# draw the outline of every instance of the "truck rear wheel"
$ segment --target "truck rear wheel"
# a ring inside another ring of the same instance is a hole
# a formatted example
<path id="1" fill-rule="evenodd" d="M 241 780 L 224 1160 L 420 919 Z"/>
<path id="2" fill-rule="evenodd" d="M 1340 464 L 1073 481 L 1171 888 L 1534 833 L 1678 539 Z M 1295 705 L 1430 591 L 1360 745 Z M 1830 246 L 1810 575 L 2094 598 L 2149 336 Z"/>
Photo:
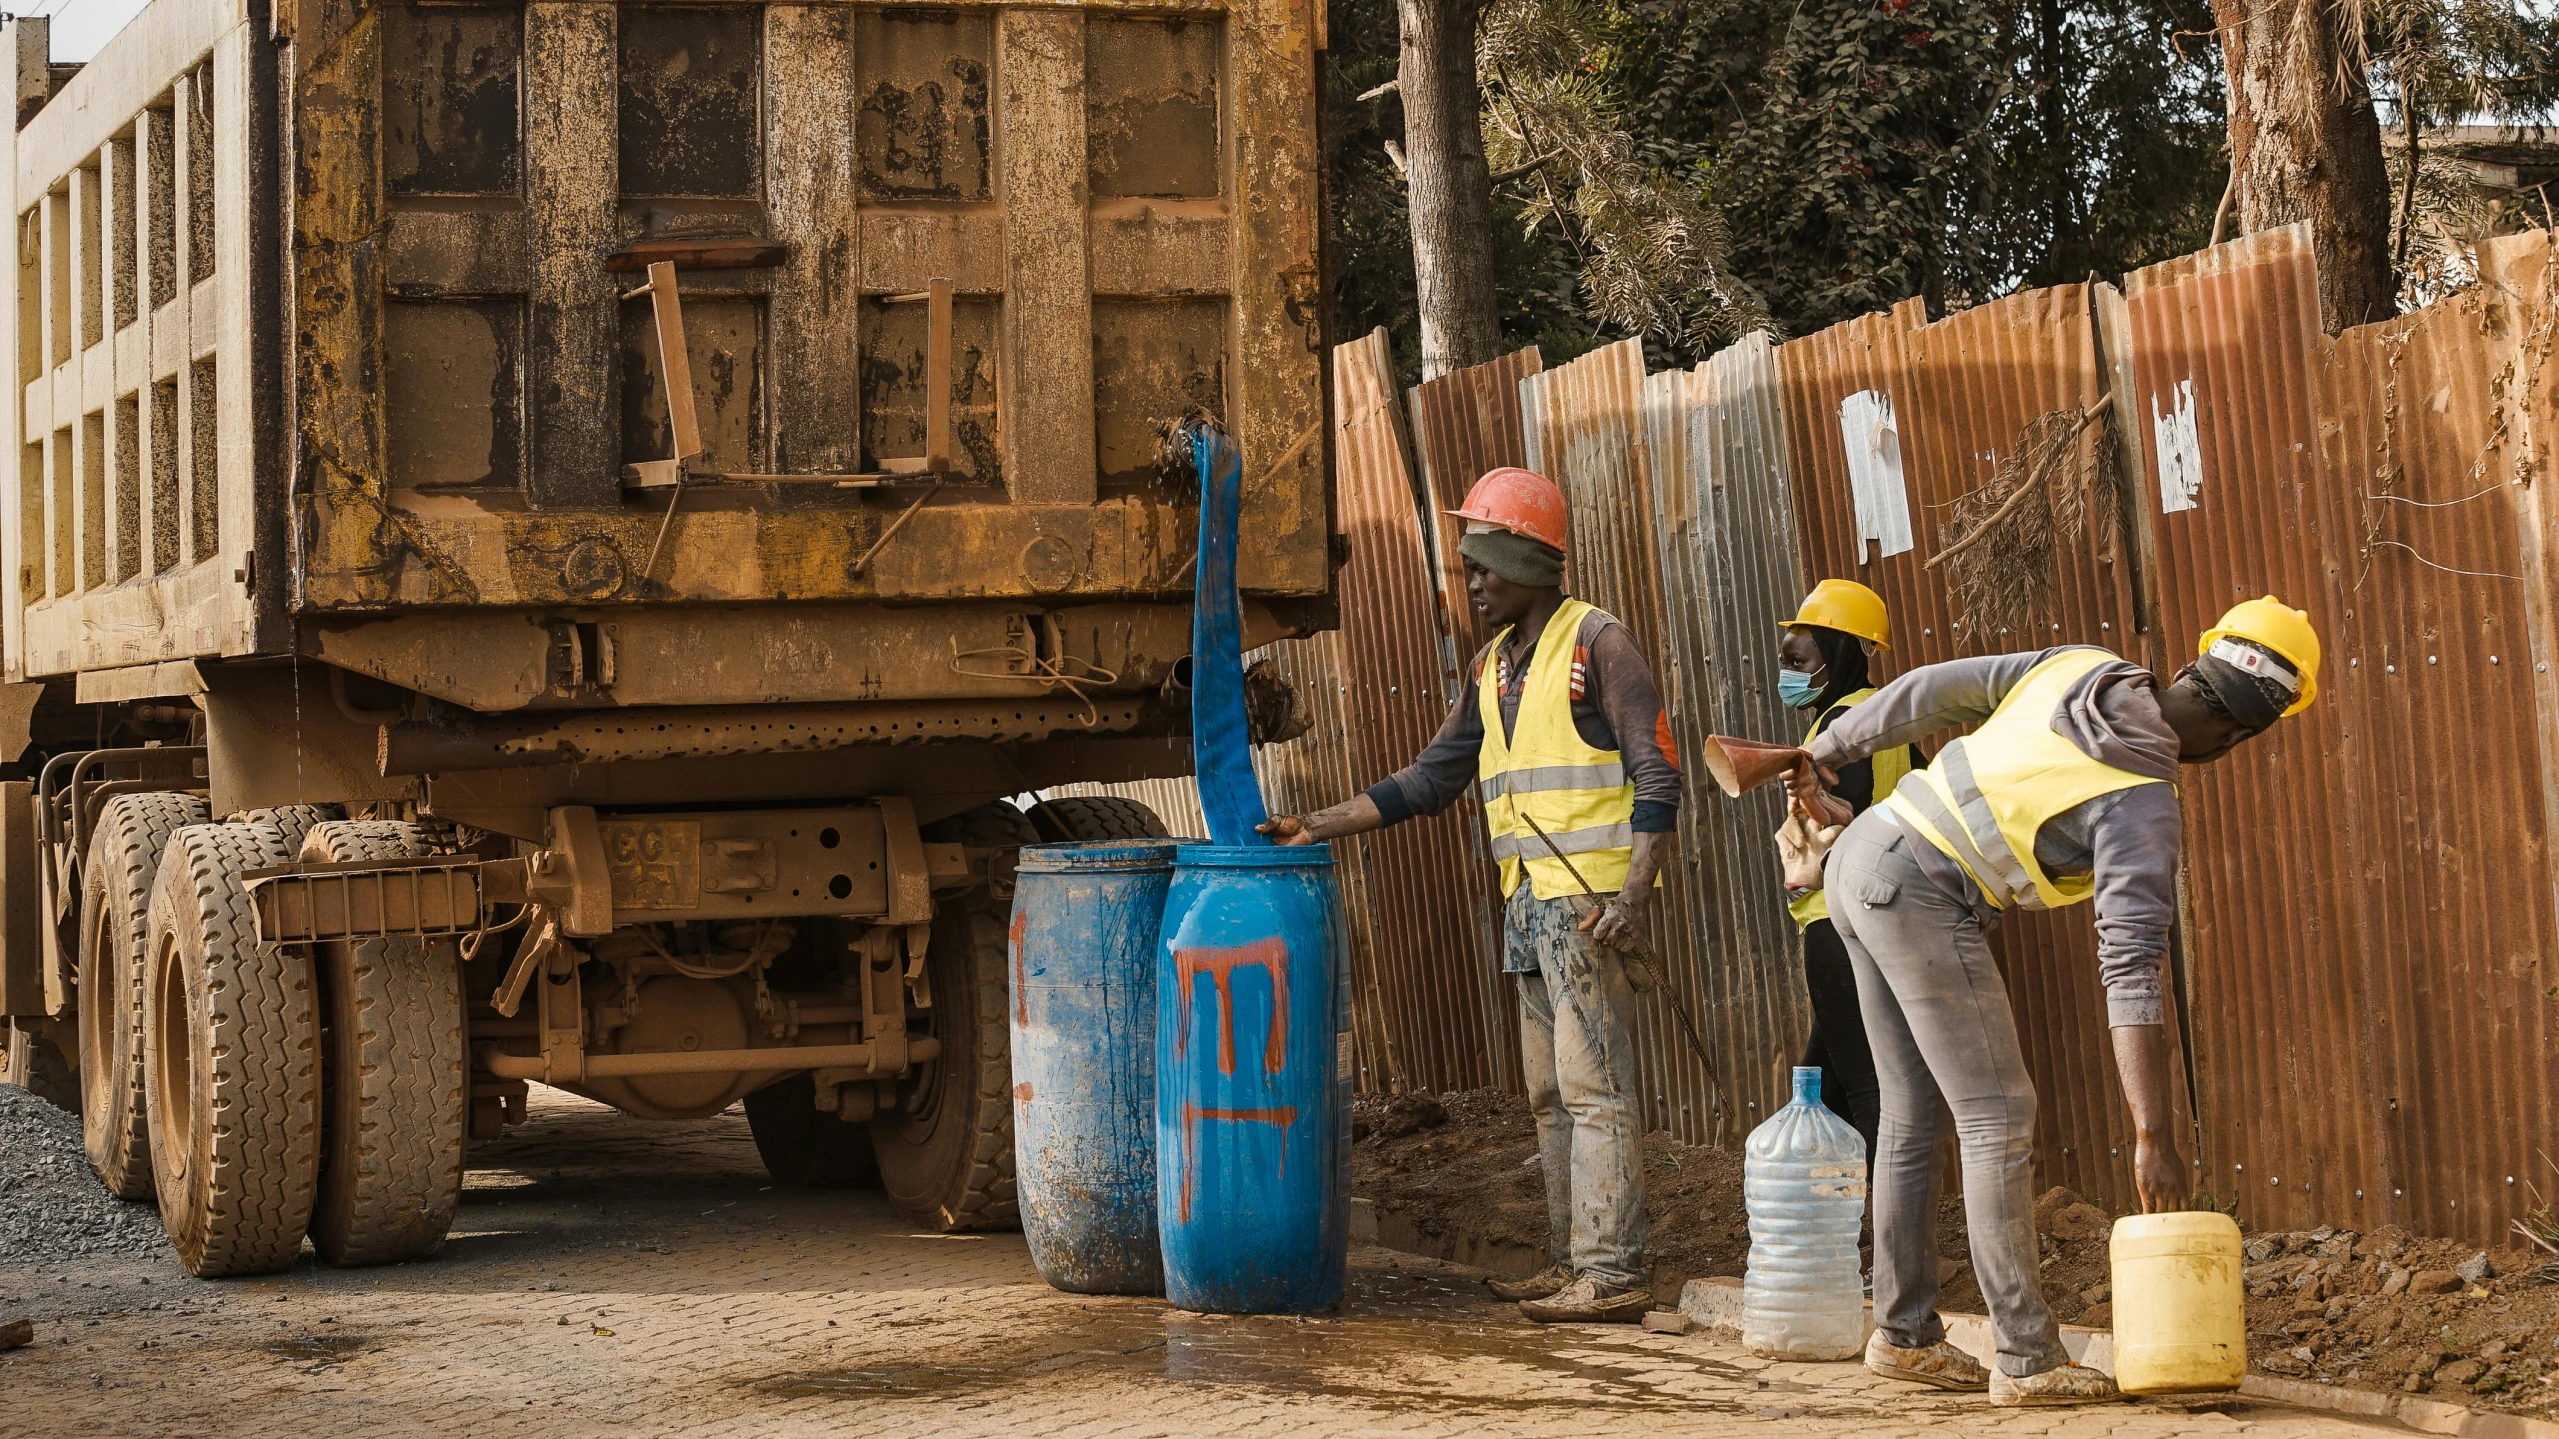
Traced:
<path id="1" fill-rule="evenodd" d="M 1117 839 L 1149 839 L 1173 837 L 1160 817 L 1141 801 L 1121 797 L 1088 795 L 1043 799 L 1028 815 L 1043 841 L 1055 843 Z"/>
<path id="2" fill-rule="evenodd" d="M 320 1181 L 308 1232 L 321 1259 L 335 1267 L 357 1267 L 426 1258 L 441 1248 L 459 1200 L 463 1174 L 469 1079 L 459 961 L 450 943 L 401 938 L 319 945 L 316 975 L 324 1057 Z M 300 859 L 323 863 L 405 858 L 430 853 L 416 826 L 404 822 L 339 820 L 315 824 L 302 841 Z"/>
<path id="3" fill-rule="evenodd" d="M 276 1272 L 292 1266 L 308 1227 L 317 1183 L 320 1141 L 319 1019 L 311 966 L 297 949 L 260 944 L 241 873 L 290 862 L 295 852 L 275 826 L 232 824 L 183 827 L 170 838 L 153 895 L 144 1018 L 151 1159 L 164 1226 L 183 1266 L 201 1278 Z"/>
<path id="4" fill-rule="evenodd" d="M 119 1198 L 138 1200 L 152 1197 L 153 1173 L 148 1151 L 142 1015 L 151 897 L 161 856 L 171 833 L 207 819 L 205 801 L 183 793 L 151 792 L 114 795 L 102 807 L 84 865 L 78 977 L 82 1131 L 87 1159 L 106 1187 Z"/>
<path id="5" fill-rule="evenodd" d="M 804 1073 L 747 1094 L 743 1100 L 756 1148 L 771 1177 L 779 1184 L 795 1187 L 844 1189 L 881 1187 L 881 1175 L 868 1123 L 852 1123 L 816 1107 L 814 1077 Z"/>
<path id="6" fill-rule="evenodd" d="M 942 1045 L 938 1058 L 917 1067 L 900 1088 L 900 1105 L 875 1115 L 871 1128 L 883 1188 L 896 1208 L 917 1224 L 939 1232 L 1008 1228 L 1018 1224 L 1015 1196 L 1006 942 L 1010 895 L 983 886 L 945 898 L 937 908 L 928 951 L 927 974 L 932 1003 L 919 1029 Z M 1038 842 L 1038 832 L 1020 812 L 1001 802 L 978 807 L 927 828 L 925 839 L 977 847 L 1011 847 Z"/>

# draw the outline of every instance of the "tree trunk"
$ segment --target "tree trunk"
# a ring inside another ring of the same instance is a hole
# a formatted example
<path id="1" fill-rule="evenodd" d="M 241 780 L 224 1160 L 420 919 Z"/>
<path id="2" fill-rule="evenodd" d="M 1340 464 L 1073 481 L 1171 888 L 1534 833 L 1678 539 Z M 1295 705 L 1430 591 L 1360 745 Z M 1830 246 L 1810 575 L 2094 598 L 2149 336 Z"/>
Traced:
<path id="1" fill-rule="evenodd" d="M 2215 17 L 2222 30 L 2228 91 L 2228 133 L 2236 192 L 2237 234 L 2308 220 L 2319 271 L 2322 326 L 2329 332 L 2395 315 L 2397 285 L 2390 252 L 2391 197 L 2373 100 L 2360 66 L 2340 77 L 2340 45 L 2332 0 L 2214 0 Z"/>
<path id="2" fill-rule="evenodd" d="M 1409 218 L 1413 244 L 1424 379 L 1495 359 L 1502 351 L 1493 257 L 1491 182 L 1482 139 L 1474 44 L 1482 0 L 1398 0 L 1401 48 L 1398 87 L 1404 116 Z"/>

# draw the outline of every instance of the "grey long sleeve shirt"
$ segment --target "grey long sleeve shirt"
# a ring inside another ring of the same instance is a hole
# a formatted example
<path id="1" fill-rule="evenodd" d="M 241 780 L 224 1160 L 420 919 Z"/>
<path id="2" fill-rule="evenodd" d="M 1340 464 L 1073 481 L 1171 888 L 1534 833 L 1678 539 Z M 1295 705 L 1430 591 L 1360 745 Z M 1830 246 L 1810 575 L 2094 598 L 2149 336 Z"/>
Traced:
<path id="1" fill-rule="evenodd" d="M 1637 832 L 1673 832 L 1681 796 L 1681 779 L 1653 676 L 1631 633 L 1616 619 L 1596 610 L 1585 617 L 1575 638 L 1584 679 L 1570 698 L 1577 734 L 1592 748 L 1619 751 L 1634 792 L 1632 828 Z M 1490 645 L 1470 665 L 1467 685 L 1432 741 L 1412 763 L 1367 790 L 1387 824 L 1443 811 L 1474 786 L 1484 736 L 1478 676 L 1484 672 Z M 1515 635 L 1496 665 L 1499 707 L 1506 735 L 1514 730 L 1533 648 Z"/>
<path id="2" fill-rule="evenodd" d="M 2164 1023 L 2162 966 L 2173 916 L 2183 819 L 2171 785 L 2141 785 L 2090 800 L 2049 820 L 2036 836 L 2035 857 L 2048 874 L 2093 875 L 2099 967 L 2111 1026 Z M 1883 748 L 1986 719 L 2034 666 L 2060 650 L 1959 660 L 1922 667 L 1892 682 L 1823 732 L 1810 747 L 1815 759 L 1832 770 Z M 2119 660 L 2094 670 L 2072 688 L 2054 714 L 2053 729 L 2095 759 L 2145 776 L 2174 781 L 2179 743 L 2159 712 L 2153 677 L 2140 666 Z M 1912 846 L 1922 870 L 1989 924 L 1997 914 L 1957 863 L 1930 844 Z"/>

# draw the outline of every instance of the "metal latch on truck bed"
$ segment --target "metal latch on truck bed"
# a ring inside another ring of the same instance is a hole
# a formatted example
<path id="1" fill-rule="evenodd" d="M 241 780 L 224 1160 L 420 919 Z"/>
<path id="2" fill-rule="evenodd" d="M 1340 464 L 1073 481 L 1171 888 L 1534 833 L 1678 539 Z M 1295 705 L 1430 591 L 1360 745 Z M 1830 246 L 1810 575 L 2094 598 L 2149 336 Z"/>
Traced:
<path id="1" fill-rule="evenodd" d="M 952 469 L 950 408 L 954 286 L 948 278 L 932 277 L 925 291 L 881 297 L 881 304 L 924 303 L 927 307 L 925 435 L 928 451 L 921 457 L 881 458 L 879 471 L 851 473 L 747 473 L 700 469 L 688 463 L 704 453 L 689 362 L 675 264 L 662 260 L 647 265 L 648 283 L 625 293 L 623 299 L 650 298 L 661 385 L 666 395 L 672 456 L 664 460 L 634 462 L 622 467 L 625 491 L 676 489 L 687 483 L 787 484 L 831 484 L 839 488 L 872 488 L 925 474 L 939 480 Z"/>

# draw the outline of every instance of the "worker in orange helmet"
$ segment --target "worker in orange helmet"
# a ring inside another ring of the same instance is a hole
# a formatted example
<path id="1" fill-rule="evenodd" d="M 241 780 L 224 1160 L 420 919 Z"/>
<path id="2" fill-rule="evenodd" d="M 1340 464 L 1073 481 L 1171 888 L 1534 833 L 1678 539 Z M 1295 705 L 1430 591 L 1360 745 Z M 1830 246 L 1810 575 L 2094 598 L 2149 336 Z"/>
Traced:
<path id="1" fill-rule="evenodd" d="M 1548 1206 L 1550 1267 L 1534 1277 L 1490 1285 L 1539 1322 L 1635 1321 L 1652 1306 L 1645 1241 L 1630 958 L 1618 951 L 1641 946 L 1659 873 L 1670 854 L 1682 786 L 1655 680 L 1631 634 L 1615 618 L 1562 592 L 1568 518 L 1564 495 L 1544 476 L 1506 467 L 1483 475 L 1454 516 L 1467 522 L 1460 547 L 1473 606 L 1498 632 L 1470 665 L 1468 686 L 1421 757 L 1347 802 L 1312 814 L 1278 817 L 1261 828 L 1284 844 L 1324 841 L 1443 811 L 1472 787 L 1481 797 L 1505 900 L 1503 969 L 1517 977 L 1525 1077 L 1537 1123 Z M 1583 883 L 1609 899 L 1594 906 Z"/>

